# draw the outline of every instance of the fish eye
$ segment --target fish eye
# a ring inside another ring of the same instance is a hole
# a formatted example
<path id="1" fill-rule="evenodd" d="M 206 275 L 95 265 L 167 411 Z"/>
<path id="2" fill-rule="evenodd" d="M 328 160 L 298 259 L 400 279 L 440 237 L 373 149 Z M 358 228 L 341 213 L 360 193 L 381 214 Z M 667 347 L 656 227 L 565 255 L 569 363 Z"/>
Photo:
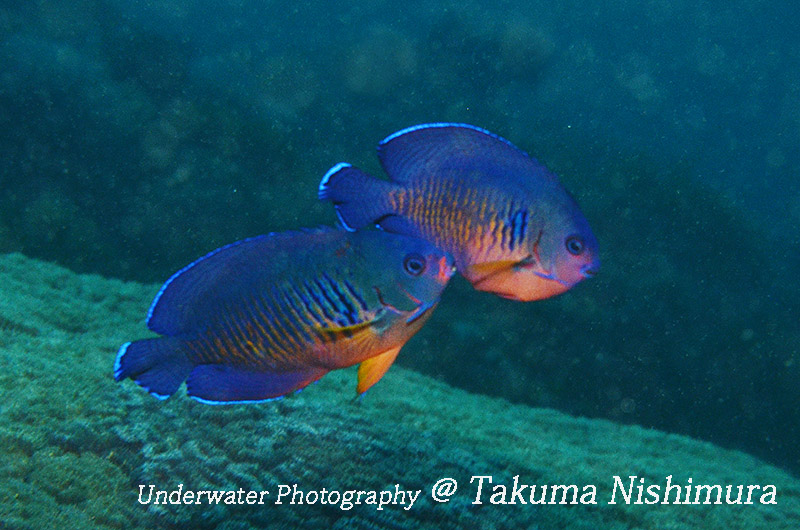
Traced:
<path id="1" fill-rule="evenodd" d="M 572 236 L 566 238 L 565 245 L 569 253 L 575 256 L 577 256 L 583 253 L 585 247 L 582 239 L 578 236 Z"/>
<path id="2" fill-rule="evenodd" d="M 413 276 L 418 276 L 424 272 L 426 267 L 426 263 L 424 258 L 420 255 L 416 253 L 408 254 L 404 259 L 403 265 L 406 272 Z"/>

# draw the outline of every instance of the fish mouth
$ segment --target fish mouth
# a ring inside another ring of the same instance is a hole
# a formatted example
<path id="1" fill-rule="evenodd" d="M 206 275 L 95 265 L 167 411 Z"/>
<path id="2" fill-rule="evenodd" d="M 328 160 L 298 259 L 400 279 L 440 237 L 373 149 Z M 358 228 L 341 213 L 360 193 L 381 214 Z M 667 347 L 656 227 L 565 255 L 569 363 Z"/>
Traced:
<path id="1" fill-rule="evenodd" d="M 591 262 L 586 264 L 582 266 L 580 271 L 584 278 L 590 278 L 594 277 L 597 273 L 599 269 L 599 263 L 595 262 Z"/>

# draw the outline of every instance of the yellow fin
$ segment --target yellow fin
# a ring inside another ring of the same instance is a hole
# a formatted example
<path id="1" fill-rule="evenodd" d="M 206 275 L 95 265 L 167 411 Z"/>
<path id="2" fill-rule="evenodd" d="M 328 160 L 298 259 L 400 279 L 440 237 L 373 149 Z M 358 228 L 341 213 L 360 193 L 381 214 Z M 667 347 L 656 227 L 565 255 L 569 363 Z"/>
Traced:
<path id="1" fill-rule="evenodd" d="M 503 260 L 493 261 L 475 264 L 468 267 L 468 271 L 473 275 L 487 277 L 510 269 L 517 270 L 535 267 L 536 261 L 532 254 L 521 259 L 511 260 Z"/>
<path id="2" fill-rule="evenodd" d="M 472 265 L 468 267 L 470 273 L 480 277 L 490 276 L 504 270 L 511 269 L 519 264 L 520 260 L 500 260 L 502 261 L 485 262 Z"/>
<path id="3" fill-rule="evenodd" d="M 473 285 L 478 290 L 491 292 L 503 297 L 516 300 L 534 299 L 519 295 L 521 287 L 517 273 L 525 269 L 535 269 L 536 262 L 532 255 L 519 260 L 503 260 L 476 264 L 469 267 L 464 275 Z M 545 280 L 536 280 L 535 283 L 545 283 Z M 529 283 L 533 276 L 528 276 Z"/>
<path id="4" fill-rule="evenodd" d="M 357 393 L 362 394 L 381 379 L 395 360 L 402 346 L 400 345 L 374 357 L 368 359 L 360 363 L 358 371 L 358 376 Z"/>

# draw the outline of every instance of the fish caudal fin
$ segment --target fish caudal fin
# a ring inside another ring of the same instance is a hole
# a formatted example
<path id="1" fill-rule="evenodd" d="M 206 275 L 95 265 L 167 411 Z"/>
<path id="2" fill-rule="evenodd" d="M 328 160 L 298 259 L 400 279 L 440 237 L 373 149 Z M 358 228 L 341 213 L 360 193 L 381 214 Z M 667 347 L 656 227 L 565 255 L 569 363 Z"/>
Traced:
<path id="1" fill-rule="evenodd" d="M 359 366 L 358 375 L 357 394 L 362 394 L 381 379 L 388 370 L 395 360 L 402 346 L 402 345 L 391 349 L 381 354 L 363 361 Z"/>
<path id="2" fill-rule="evenodd" d="M 329 371 L 321 368 L 306 368 L 293 372 L 274 372 L 252 371 L 224 365 L 199 365 L 192 370 L 187 381 L 187 394 L 198 401 L 209 404 L 224 404 L 247 403 L 272 400 L 301 389 L 325 375 Z"/>
<path id="3" fill-rule="evenodd" d="M 388 196 L 392 186 L 390 182 L 379 180 L 358 169 L 346 163 L 339 163 L 328 171 L 320 182 L 318 196 L 320 200 L 330 201 L 334 204 L 337 215 L 344 228 L 349 231 L 354 231 L 374 223 L 384 217 L 393 213 L 392 207 Z"/>
<path id="4" fill-rule="evenodd" d="M 114 377 L 117 382 L 129 377 L 154 396 L 160 399 L 165 399 L 174 394 L 190 373 L 192 366 L 182 348 L 182 341 L 176 338 L 166 337 L 164 338 L 148 339 L 126 343 L 119 350 L 114 367 Z"/>

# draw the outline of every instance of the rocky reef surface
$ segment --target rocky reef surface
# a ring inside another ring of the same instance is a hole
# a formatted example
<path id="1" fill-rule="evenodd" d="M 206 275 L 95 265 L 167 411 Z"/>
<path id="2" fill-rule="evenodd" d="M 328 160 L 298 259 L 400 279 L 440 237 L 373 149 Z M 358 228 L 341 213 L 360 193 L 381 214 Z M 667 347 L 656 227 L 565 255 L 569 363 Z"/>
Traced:
<path id="1" fill-rule="evenodd" d="M 121 342 L 147 335 L 142 318 L 157 287 L 79 274 L 16 254 L 0 255 L 0 528 L 18 530 L 40 528 L 194 528 L 198 529 L 307 528 L 665 529 L 791 529 L 800 525 L 800 481 L 754 457 L 681 436 L 609 422 L 572 417 L 553 410 L 532 408 L 459 390 L 401 367 L 393 367 L 384 379 L 361 400 L 354 400 L 354 370 L 332 372 L 317 384 L 290 398 L 260 405 L 215 407 L 198 403 L 180 394 L 162 403 L 130 382 L 114 383 L 111 373 L 114 355 Z M 668 476 L 677 485 L 758 485 L 752 504 L 731 505 L 685 504 L 637 504 L 624 502 L 618 490 L 615 504 L 611 504 L 615 475 L 627 484 L 659 485 L 663 494 Z M 359 491 L 394 492 L 398 489 L 421 492 L 413 504 L 378 507 L 365 501 L 345 511 L 343 503 L 290 504 L 289 496 L 277 505 L 281 486 L 297 486 L 299 492 Z M 270 491 L 263 504 L 142 504 L 139 487 L 153 484 L 156 490 Z M 577 485 L 578 501 L 594 485 L 596 504 L 559 504 L 529 504 L 531 488 L 512 498 L 515 475 L 520 485 L 541 486 Z M 437 480 L 455 478 L 459 487 L 446 504 L 433 501 L 431 490 Z M 759 503 L 767 485 L 775 486 L 774 504 Z M 479 505 L 476 476 L 492 476 L 492 485 L 485 479 Z M 413 339 L 406 348 L 423 349 L 427 341 Z M 499 495 L 498 484 L 507 487 L 506 495 Z"/>

